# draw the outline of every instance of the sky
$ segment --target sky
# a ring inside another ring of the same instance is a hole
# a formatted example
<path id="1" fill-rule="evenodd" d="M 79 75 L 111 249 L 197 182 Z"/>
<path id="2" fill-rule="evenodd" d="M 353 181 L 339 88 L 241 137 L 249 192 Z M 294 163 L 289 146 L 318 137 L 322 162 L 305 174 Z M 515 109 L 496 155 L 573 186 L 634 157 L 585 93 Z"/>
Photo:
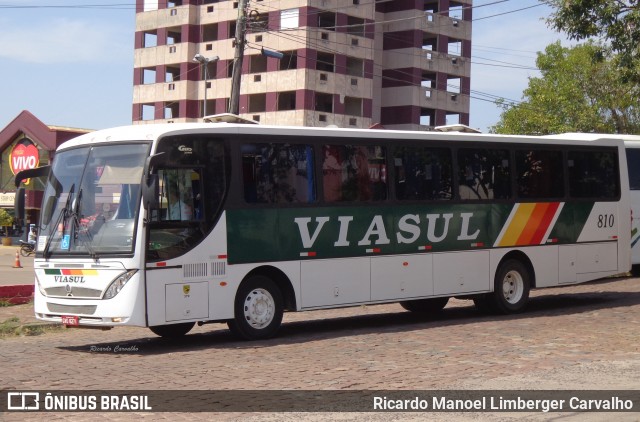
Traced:
<path id="1" fill-rule="evenodd" d="M 45 124 L 90 129 L 99 129 L 131 123 L 135 13 L 135 0 L 0 0 L 0 77 L 3 82 L 0 94 L 0 130 L 24 110 L 28 110 Z M 474 0 L 473 17 L 470 126 L 485 132 L 499 120 L 501 110 L 492 102 L 498 97 L 519 101 L 530 77 L 540 76 L 535 69 L 536 53 L 557 40 L 569 45 L 564 36 L 548 28 L 544 20 L 551 10 L 537 0 Z M 99 8 L 90 5 L 108 5 Z"/>

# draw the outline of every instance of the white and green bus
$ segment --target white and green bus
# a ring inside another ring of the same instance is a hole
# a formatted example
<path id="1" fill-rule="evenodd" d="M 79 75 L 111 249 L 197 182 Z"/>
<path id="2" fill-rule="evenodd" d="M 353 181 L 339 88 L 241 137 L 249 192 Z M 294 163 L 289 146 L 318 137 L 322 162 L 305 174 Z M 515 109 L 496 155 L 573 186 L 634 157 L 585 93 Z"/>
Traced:
<path id="1" fill-rule="evenodd" d="M 531 289 L 575 284 L 625 272 L 630 268 L 630 208 L 627 170 L 623 141 L 606 137 L 532 137 L 450 133 L 263 126 L 227 123 L 141 125 L 97 131 L 66 142 L 57 149 L 52 166 L 18 174 L 18 179 L 46 175 L 35 262 L 35 313 L 38 319 L 82 327 L 143 326 L 161 336 L 184 336 L 196 323 L 225 322 L 234 333 L 245 339 L 271 338 L 280 326 L 284 311 L 300 311 L 399 301 L 408 311 L 428 313 L 440 311 L 451 297 L 472 299 L 478 308 L 503 313 L 523 311 Z"/>

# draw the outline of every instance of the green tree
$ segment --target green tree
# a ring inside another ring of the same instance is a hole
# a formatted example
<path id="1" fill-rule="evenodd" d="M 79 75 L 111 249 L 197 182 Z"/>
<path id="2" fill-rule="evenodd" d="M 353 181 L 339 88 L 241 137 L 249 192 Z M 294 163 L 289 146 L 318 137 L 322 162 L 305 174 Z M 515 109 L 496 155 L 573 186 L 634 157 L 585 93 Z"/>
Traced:
<path id="1" fill-rule="evenodd" d="M 11 226 L 13 223 L 13 219 L 9 213 L 4 209 L 0 209 L 0 226 L 5 228 Z"/>
<path id="2" fill-rule="evenodd" d="M 490 129 L 494 133 L 541 135 L 568 132 L 637 133 L 640 129 L 640 117 L 637 106 L 636 84 L 624 80 L 617 69 L 616 55 L 603 53 L 599 45 L 591 42 L 569 48 L 562 46 L 558 42 L 548 45 L 544 52 L 539 52 L 536 63 L 541 72 L 541 78 L 529 78 L 529 83 L 523 94 L 523 102 L 516 104 L 498 103 L 503 109 L 499 122 Z"/>
<path id="3" fill-rule="evenodd" d="M 623 69 L 625 78 L 639 82 L 640 78 L 640 5 L 637 0 L 540 0 L 551 6 L 554 11 L 546 22 L 554 29 L 564 32 L 573 40 L 597 39 L 607 44 L 619 57 L 618 65 Z"/>

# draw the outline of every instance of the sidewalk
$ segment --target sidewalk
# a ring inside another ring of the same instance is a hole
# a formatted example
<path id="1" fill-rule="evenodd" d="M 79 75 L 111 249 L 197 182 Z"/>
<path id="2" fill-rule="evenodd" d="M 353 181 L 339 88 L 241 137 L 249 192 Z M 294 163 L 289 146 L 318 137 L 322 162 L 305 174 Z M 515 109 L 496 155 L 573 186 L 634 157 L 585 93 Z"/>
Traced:
<path id="1" fill-rule="evenodd" d="M 0 246 L 0 300 L 12 303 L 26 303 L 32 299 L 34 286 L 34 277 L 33 256 L 27 257 L 23 257 L 19 255 L 19 244 L 10 246 Z"/>

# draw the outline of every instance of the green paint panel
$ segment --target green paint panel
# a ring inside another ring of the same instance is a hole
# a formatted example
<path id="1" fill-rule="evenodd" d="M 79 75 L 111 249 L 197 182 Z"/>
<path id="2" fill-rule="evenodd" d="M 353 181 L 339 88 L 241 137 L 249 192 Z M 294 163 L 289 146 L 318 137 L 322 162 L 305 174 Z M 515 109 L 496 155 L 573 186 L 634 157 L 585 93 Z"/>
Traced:
<path id="1" fill-rule="evenodd" d="M 337 207 L 231 210 L 227 212 L 228 246 L 228 259 L 230 264 L 257 262 L 331 258 L 436 252 L 492 248 L 513 208 L 514 204 L 431 204 L 420 206 L 412 205 L 369 207 Z M 593 203 L 565 204 L 550 237 L 558 239 L 558 243 L 571 243 L 576 241 L 593 207 Z"/>
<path id="2" fill-rule="evenodd" d="M 578 203 L 565 203 L 563 208 L 557 220 L 555 225 L 550 234 L 549 238 L 557 239 L 558 243 L 573 243 L 578 239 L 593 208 L 596 203 L 590 202 L 582 202 Z"/>

